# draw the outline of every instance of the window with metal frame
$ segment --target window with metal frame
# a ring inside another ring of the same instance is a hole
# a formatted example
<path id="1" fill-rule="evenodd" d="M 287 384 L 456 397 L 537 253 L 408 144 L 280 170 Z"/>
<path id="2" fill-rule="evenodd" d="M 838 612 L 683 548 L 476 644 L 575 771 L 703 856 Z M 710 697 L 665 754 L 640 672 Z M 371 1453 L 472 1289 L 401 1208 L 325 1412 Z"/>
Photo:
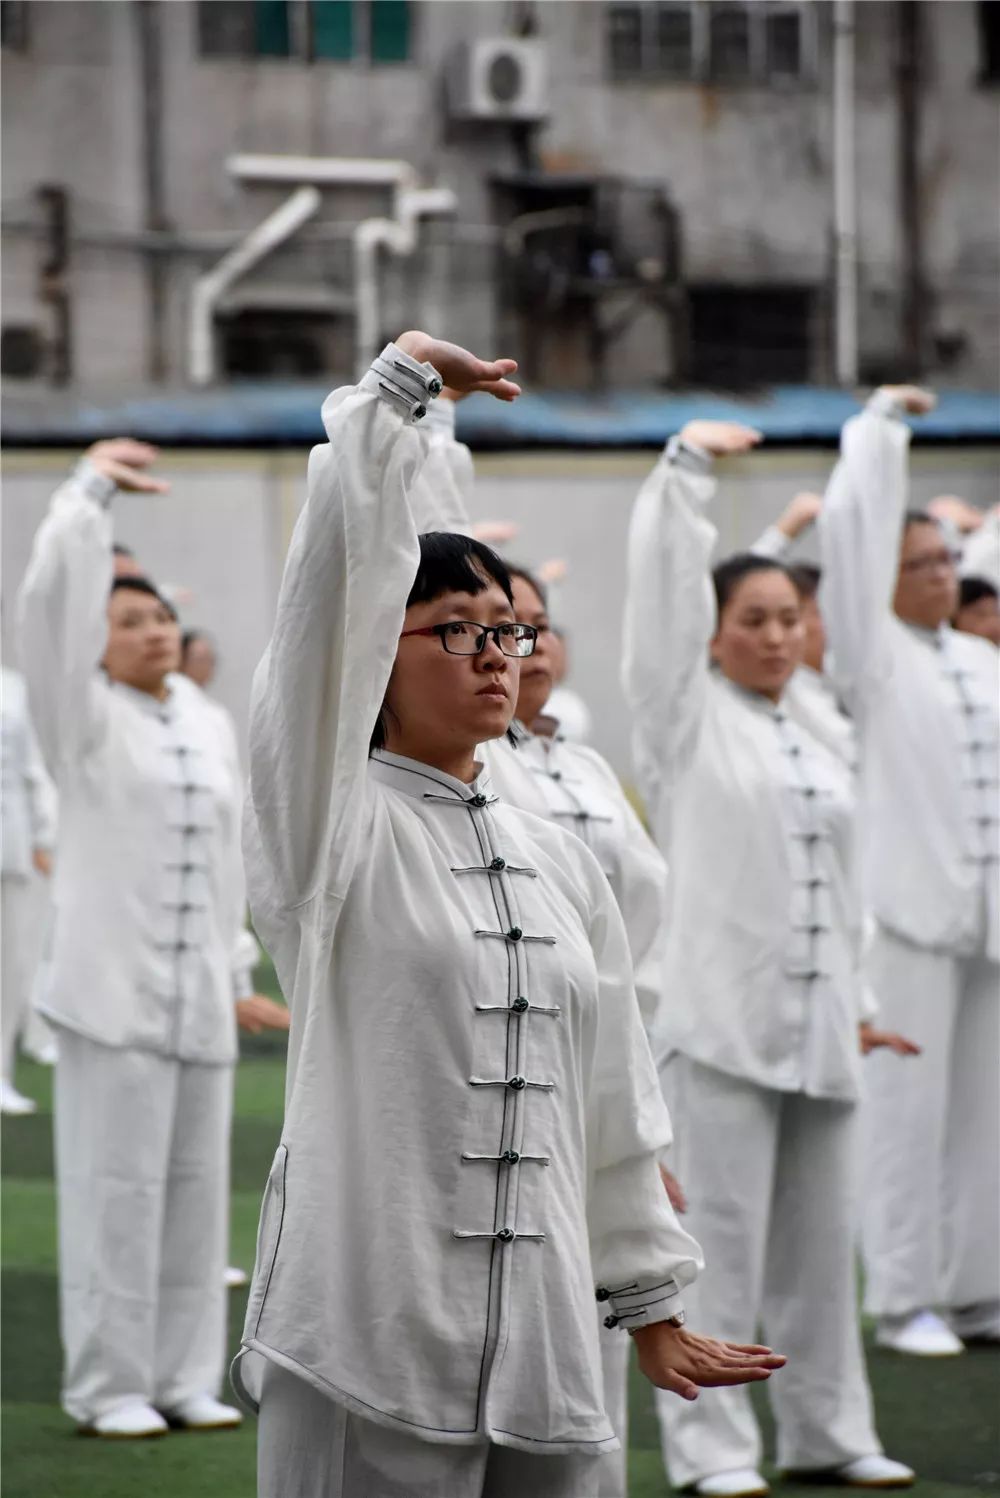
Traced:
<path id="1" fill-rule="evenodd" d="M 211 59 L 288 58 L 299 61 L 360 62 L 375 65 L 406 63 L 411 57 L 412 7 L 408 0 L 197 0 L 197 39 L 200 56 Z"/>
<path id="2" fill-rule="evenodd" d="M 27 51 L 29 26 L 27 0 L 0 0 L 0 45 L 5 51 Z"/>
<path id="3" fill-rule="evenodd" d="M 816 4 L 791 0 L 632 0 L 632 4 L 616 0 L 605 6 L 608 70 L 613 79 L 715 83 L 733 86 L 812 81 L 816 70 Z"/>

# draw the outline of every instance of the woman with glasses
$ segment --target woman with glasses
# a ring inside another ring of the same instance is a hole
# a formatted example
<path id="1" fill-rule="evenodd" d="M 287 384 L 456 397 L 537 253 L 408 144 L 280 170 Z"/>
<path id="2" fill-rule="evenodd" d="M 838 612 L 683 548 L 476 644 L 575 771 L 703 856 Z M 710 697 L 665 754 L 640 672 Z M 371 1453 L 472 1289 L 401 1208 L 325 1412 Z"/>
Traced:
<path id="1" fill-rule="evenodd" d="M 502 803 L 475 757 L 477 744 L 505 733 L 513 714 L 520 660 L 530 656 L 536 632 L 515 621 L 507 570 L 488 548 L 461 535 L 417 535 L 409 502 L 425 453 L 413 428 L 443 384 L 514 398 L 513 361 L 486 362 L 415 331 L 389 345 L 357 387 L 333 393 L 322 411 L 329 442 L 310 454 L 309 495 L 290 547 L 271 643 L 254 681 L 246 853 L 253 915 L 293 1007 L 285 1123 L 263 1203 L 255 1274 L 235 1383 L 260 1408 L 258 1489 L 263 1498 L 322 1498 L 369 1493 L 384 1498 L 589 1498 L 593 1458 L 616 1444 L 602 1404 L 594 1295 L 634 1334 L 648 1376 L 690 1399 L 700 1384 L 764 1378 L 784 1360 L 759 1348 L 728 1348 L 681 1327 L 680 1292 L 698 1270 L 698 1248 L 678 1225 L 659 1181 L 655 1157 L 669 1131 L 638 1013 L 621 922 L 598 864 L 577 840 Z"/>
<path id="2" fill-rule="evenodd" d="M 674 438 L 638 496 L 629 533 L 624 685 L 634 716 L 634 757 L 656 837 L 670 867 L 664 998 L 655 1039 L 676 1129 L 671 1165 L 685 1185 L 689 1223 L 705 1247 L 706 1269 L 690 1294 L 714 1335 L 750 1341 L 759 1323 L 789 1354 L 788 1369 L 773 1389 L 778 1466 L 852 1486 L 892 1487 L 912 1484 L 911 1469 L 880 1454 L 860 1339 L 854 1273 L 855 1127 L 863 998 L 858 975 L 861 920 L 855 886 L 853 780 L 847 765 L 795 722 L 783 705 L 783 693 L 801 658 L 804 634 L 799 593 L 784 566 L 770 559 L 742 553 L 709 572 L 716 531 L 705 512 L 714 492 L 712 457 L 751 451 L 760 434 L 733 424 L 696 420 Z M 665 1458 L 673 1485 L 707 1495 L 765 1494 L 759 1431 L 745 1390 L 731 1389 L 691 1407 L 657 1398 Z M 899 1038 L 867 1031 L 867 1043 L 903 1047 Z"/>
<path id="3" fill-rule="evenodd" d="M 514 719 L 506 736 L 485 743 L 480 750 L 494 787 L 505 801 L 575 834 L 592 850 L 609 881 L 625 925 L 640 1011 L 648 1035 L 652 1031 L 662 995 L 667 870 L 663 859 L 632 808 L 613 769 L 594 748 L 564 739 L 558 722 L 547 711 L 555 681 L 558 646 L 549 614 L 546 590 L 538 578 L 527 569 L 509 566 L 515 617 L 536 631 L 533 653 L 520 667 Z M 413 498 L 419 526 L 430 530 L 449 525 L 469 530 L 468 506 L 475 477 L 470 453 L 455 438 L 455 401 L 445 398 L 434 405 L 430 430 L 420 429 L 428 455 Z M 616 1326 L 607 1327 L 603 1311 L 599 1318 L 605 1408 L 623 1448 L 602 1458 L 593 1498 L 625 1498 L 628 1421 L 628 1343 Z M 674 1207 L 683 1212 L 684 1198 L 679 1183 L 663 1168 L 664 1183 Z"/>
<path id="4" fill-rule="evenodd" d="M 840 461 L 832 478 L 820 522 L 825 565 L 822 598 L 838 684 L 858 724 L 863 772 L 868 897 L 877 923 L 869 974 L 887 1023 L 904 1028 L 923 1048 L 920 1058 L 899 1069 L 880 1058 L 873 1062 L 867 1116 L 864 1236 L 867 1309 L 879 1318 L 879 1342 L 900 1352 L 921 1355 L 957 1354 L 967 1339 L 1000 1340 L 1000 1013 L 1000 903 L 997 880 L 998 688 L 995 650 L 987 642 L 949 627 L 958 599 L 957 561 L 945 534 L 931 514 L 907 510 L 909 415 L 921 416 L 935 404 L 928 392 L 905 386 L 884 388 L 844 428 Z"/>

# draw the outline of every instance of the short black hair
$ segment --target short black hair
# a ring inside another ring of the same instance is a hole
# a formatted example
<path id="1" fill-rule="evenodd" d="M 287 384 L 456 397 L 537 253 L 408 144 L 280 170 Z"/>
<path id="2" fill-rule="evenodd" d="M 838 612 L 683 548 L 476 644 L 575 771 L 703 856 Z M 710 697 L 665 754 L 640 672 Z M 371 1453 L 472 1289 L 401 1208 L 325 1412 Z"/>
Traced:
<path id="1" fill-rule="evenodd" d="M 405 607 L 432 601 L 450 592 L 463 592 L 476 595 L 485 591 L 493 582 L 497 583 L 514 609 L 510 572 L 504 562 L 490 547 L 468 535 L 448 532 L 429 532 L 419 536 L 420 561 Z M 386 740 L 386 714 L 390 711 L 383 702 L 370 737 L 369 752 L 384 749 Z"/>
<path id="2" fill-rule="evenodd" d="M 545 586 L 531 570 L 520 565 L 507 562 L 507 568 L 511 578 L 519 578 L 528 584 L 536 593 L 542 604 L 543 608 L 547 611 L 549 606 L 547 590 Z"/>
<path id="3" fill-rule="evenodd" d="M 741 552 L 724 559 L 713 571 L 712 575 L 719 621 L 737 586 L 747 577 L 759 572 L 777 572 L 783 575 L 796 586 L 791 570 L 779 561 L 751 552 Z"/>
<path id="4" fill-rule="evenodd" d="M 958 609 L 980 602 L 984 598 L 1000 599 L 1000 591 L 989 579 L 977 576 L 970 576 L 960 579 Z"/>
<path id="5" fill-rule="evenodd" d="M 114 578 L 111 583 L 110 594 L 125 590 L 135 591 L 153 597 L 166 609 L 173 619 L 177 622 L 179 616 L 175 607 L 156 587 L 151 580 L 143 576 L 135 575 L 130 575 L 122 577 Z"/>
<path id="6" fill-rule="evenodd" d="M 815 598 L 818 592 L 822 574 L 820 566 L 809 563 L 795 563 L 788 566 L 788 572 L 802 599 L 805 600 Z"/>
<path id="7" fill-rule="evenodd" d="M 134 553 L 131 548 L 121 543 L 113 543 L 112 548 L 113 555 L 134 558 Z"/>

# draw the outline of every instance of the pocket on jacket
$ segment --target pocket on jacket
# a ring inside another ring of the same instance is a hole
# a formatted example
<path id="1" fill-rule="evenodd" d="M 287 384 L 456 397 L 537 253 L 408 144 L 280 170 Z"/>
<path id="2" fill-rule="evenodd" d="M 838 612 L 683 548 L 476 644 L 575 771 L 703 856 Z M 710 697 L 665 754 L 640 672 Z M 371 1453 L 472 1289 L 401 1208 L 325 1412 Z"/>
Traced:
<path id="1" fill-rule="evenodd" d="M 287 1146 L 280 1144 L 275 1154 L 264 1193 L 258 1230 L 254 1272 L 246 1317 L 246 1337 L 251 1338 L 256 1336 L 279 1247 L 285 1210 L 285 1177 L 287 1161 Z"/>

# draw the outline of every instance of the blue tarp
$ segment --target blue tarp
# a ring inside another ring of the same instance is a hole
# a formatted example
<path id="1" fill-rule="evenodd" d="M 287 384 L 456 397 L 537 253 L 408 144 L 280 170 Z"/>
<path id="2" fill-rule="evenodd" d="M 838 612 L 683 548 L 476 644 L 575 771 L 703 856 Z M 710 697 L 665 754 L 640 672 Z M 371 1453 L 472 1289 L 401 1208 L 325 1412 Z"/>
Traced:
<path id="1" fill-rule="evenodd" d="M 751 395 L 710 392 L 615 391 L 602 396 L 588 393 L 527 393 L 510 406 L 479 396 L 464 402 L 459 409 L 459 436 L 475 448 L 509 449 L 543 447 L 656 447 L 694 416 L 743 421 L 758 427 L 769 440 L 788 444 L 835 445 L 843 422 L 859 407 L 854 395 L 838 390 L 793 385 Z M 327 388 L 319 385 L 240 385 L 199 391 L 184 390 L 94 399 L 57 392 L 5 393 L 2 412 L 2 441 L 13 446 L 82 446 L 102 436 L 128 434 L 168 446 L 237 447 L 267 445 L 307 445 L 323 439 L 319 413 Z M 1000 443 L 1000 392 L 945 390 L 934 413 L 915 424 L 919 441 Z"/>

